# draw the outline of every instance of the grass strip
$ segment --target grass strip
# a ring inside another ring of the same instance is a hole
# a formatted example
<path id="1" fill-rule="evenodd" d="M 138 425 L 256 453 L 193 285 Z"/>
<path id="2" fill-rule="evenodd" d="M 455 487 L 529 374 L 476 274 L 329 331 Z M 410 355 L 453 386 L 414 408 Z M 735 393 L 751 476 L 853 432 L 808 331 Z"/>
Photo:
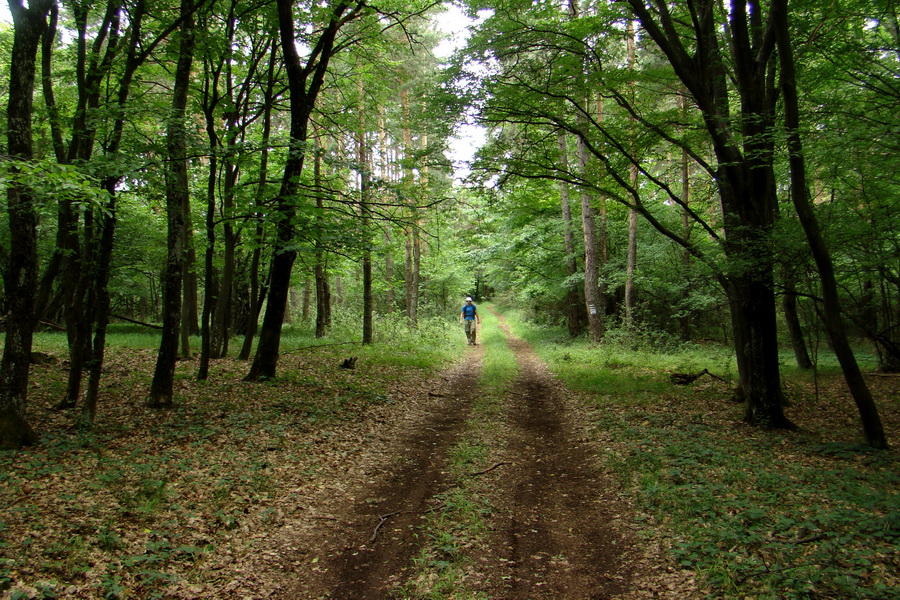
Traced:
<path id="1" fill-rule="evenodd" d="M 515 355 L 506 344 L 506 337 L 500 329 L 497 317 L 484 306 L 479 342 L 483 350 L 483 355 L 478 392 L 472 402 L 472 414 L 466 425 L 465 432 L 448 453 L 448 468 L 454 485 L 436 498 L 436 508 L 428 514 L 419 534 L 425 542 L 413 563 L 413 571 L 409 581 L 394 591 L 395 597 L 404 600 L 486 600 L 489 596 L 473 588 L 473 582 L 478 581 L 476 558 L 481 554 L 477 549 L 487 544 L 487 523 L 494 509 L 487 499 L 489 486 L 485 479 L 477 475 L 497 464 L 498 451 L 502 449 L 502 441 L 496 438 L 502 429 L 503 398 L 518 371 Z"/>

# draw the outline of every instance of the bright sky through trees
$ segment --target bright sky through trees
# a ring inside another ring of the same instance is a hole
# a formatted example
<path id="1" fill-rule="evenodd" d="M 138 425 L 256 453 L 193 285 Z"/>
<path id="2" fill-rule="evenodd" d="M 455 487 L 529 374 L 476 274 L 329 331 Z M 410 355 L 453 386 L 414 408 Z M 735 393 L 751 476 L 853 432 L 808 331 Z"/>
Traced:
<path id="1" fill-rule="evenodd" d="M 461 182 L 470 172 L 469 166 L 479 148 L 484 145 L 486 137 L 486 130 L 469 119 L 465 122 L 457 123 L 456 134 L 448 140 L 449 157 L 452 161 L 456 180 Z M 433 51 L 438 58 L 445 59 L 465 43 L 469 35 L 468 28 L 480 22 L 468 17 L 460 6 L 448 3 L 446 12 L 441 13 L 434 19 L 436 29 L 445 35 L 442 40 Z"/>

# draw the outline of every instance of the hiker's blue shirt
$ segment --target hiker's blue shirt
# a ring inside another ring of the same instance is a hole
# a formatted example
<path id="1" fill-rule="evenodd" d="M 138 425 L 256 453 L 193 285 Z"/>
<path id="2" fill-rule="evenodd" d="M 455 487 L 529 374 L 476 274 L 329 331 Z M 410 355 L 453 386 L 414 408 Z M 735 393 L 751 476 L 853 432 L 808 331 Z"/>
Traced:
<path id="1" fill-rule="evenodd" d="M 465 320 L 474 320 L 477 308 L 474 304 L 467 304 L 462 307 L 462 315 Z"/>

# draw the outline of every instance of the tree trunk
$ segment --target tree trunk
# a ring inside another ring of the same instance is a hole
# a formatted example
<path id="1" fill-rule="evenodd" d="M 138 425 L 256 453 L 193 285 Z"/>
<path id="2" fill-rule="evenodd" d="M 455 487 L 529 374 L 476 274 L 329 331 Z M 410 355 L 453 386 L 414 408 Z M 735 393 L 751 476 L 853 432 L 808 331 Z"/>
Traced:
<path id="1" fill-rule="evenodd" d="M 849 389 L 857 406 L 867 444 L 875 448 L 886 449 L 888 444 L 874 399 L 862 374 L 846 334 L 840 307 L 838 289 L 830 253 L 819 226 L 809 196 L 802 142 L 799 131 L 799 104 L 795 76 L 795 67 L 788 24 L 787 0 L 773 0 L 772 10 L 775 14 L 773 21 L 781 71 L 781 88 L 783 93 L 785 109 L 785 123 L 788 134 L 788 142 L 791 179 L 791 197 L 810 246 L 821 279 L 825 325 Z"/>
<path id="2" fill-rule="evenodd" d="M 174 374 L 177 358 L 181 316 L 181 297 L 186 258 L 186 235 L 183 208 L 189 199 L 186 111 L 194 46 L 194 32 L 191 0 L 182 0 L 181 9 L 182 22 L 178 61 L 175 74 L 172 109 L 167 130 L 166 206 L 168 227 L 167 240 L 168 255 L 163 280 L 163 330 L 153 379 L 151 383 L 148 405 L 154 407 L 165 407 L 173 405 L 174 389 Z"/>
<path id="3" fill-rule="evenodd" d="M 271 135 L 272 117 L 272 107 L 274 94 L 275 76 L 275 68 L 277 61 L 278 43 L 273 43 L 268 67 L 264 99 L 263 127 L 260 156 L 259 177 L 257 184 L 256 199 L 256 205 L 260 206 L 265 199 L 268 174 L 269 144 Z M 239 360 L 248 360 L 252 349 L 252 343 L 257 331 L 259 315 L 262 303 L 259 281 L 259 272 L 264 230 L 261 223 L 257 221 L 250 271 L 251 281 L 250 315 L 244 341 L 239 356 Z"/>
<path id="4" fill-rule="evenodd" d="M 108 284 L 111 272 L 117 206 L 116 180 L 110 179 L 103 183 L 109 198 L 104 212 L 100 217 L 101 229 L 99 245 L 93 273 L 93 301 L 89 303 L 91 315 L 89 321 L 95 324 L 93 343 L 90 359 L 87 364 L 88 372 L 88 385 L 79 423 L 84 427 L 91 427 L 96 416 L 105 350 L 106 334 L 109 317 L 110 299 Z"/>
<path id="5" fill-rule="evenodd" d="M 290 144 L 281 186 L 274 209 L 277 219 L 277 234 L 272 262 L 267 306 L 254 361 L 245 380 L 254 381 L 275 378 L 282 327 L 286 308 L 292 268 L 297 253 L 293 247 L 294 237 L 295 198 L 299 191 L 299 181 L 303 168 L 310 115 L 323 84 L 330 60 L 335 50 L 335 39 L 340 28 L 357 16 L 365 6 L 361 3 L 340 2 L 333 7 L 329 23 L 323 29 L 316 43 L 312 44 L 316 49 L 305 66 L 301 62 L 296 43 L 292 0 L 276 0 L 279 28 L 290 97 Z"/>
<path id="6" fill-rule="evenodd" d="M 365 112 L 362 102 L 364 95 L 363 81 L 359 80 L 358 91 L 360 100 L 358 129 L 357 134 L 357 166 L 359 177 L 359 197 L 360 223 L 363 235 L 362 275 L 363 279 L 363 308 L 362 343 L 367 345 L 373 342 L 373 312 L 374 306 L 372 294 L 372 267 L 371 234 L 370 230 L 371 218 L 368 195 L 370 183 L 371 169 L 367 144 Z"/>
<path id="7" fill-rule="evenodd" d="M 581 332 L 581 311 L 582 299 L 577 285 L 573 283 L 577 270 L 569 188 L 565 181 L 560 180 L 560 197 L 564 231 L 563 236 L 565 254 L 566 270 L 568 281 L 566 287 L 566 318 L 569 335 L 576 338 Z M 565 132 L 559 131 L 557 135 L 560 169 L 564 175 L 568 171 L 568 153 Z"/>
<path id="8" fill-rule="evenodd" d="M 690 178 L 691 172 L 690 159 L 687 149 L 682 149 L 681 158 L 681 184 L 682 216 L 682 233 L 683 239 L 689 242 L 691 230 L 689 212 L 689 208 L 691 200 L 691 183 Z M 691 318 L 685 310 L 679 321 L 679 325 L 682 339 L 686 341 L 691 339 Z M 687 280 L 691 264 L 691 253 L 686 247 L 682 254 L 682 267 L 685 280 Z M 681 111 L 687 116 L 688 108 L 687 97 L 685 93 L 680 93 L 679 98 Z M 686 308 L 690 291 L 686 285 L 682 294 L 682 302 Z"/>
<path id="9" fill-rule="evenodd" d="M 16 448 L 36 442 L 36 435 L 25 419 L 31 351 L 35 323 L 34 296 L 37 289 L 37 215 L 30 189 L 13 179 L 7 188 L 7 206 L 10 241 L 10 252 L 4 279 L 6 297 L 9 307 L 3 355 L 0 365 L 0 448 Z M 7 153 L 13 161 L 31 161 L 33 156 L 32 115 L 37 51 L 52 1 L 48 0 L 33 0 L 26 9 L 21 3 L 9 3 L 15 26 L 8 87 L 7 134 L 8 138 Z M 19 168 L 14 164 L 11 169 L 12 176 L 19 172 Z"/>
<path id="10" fill-rule="evenodd" d="M 415 266 L 418 243 L 418 233 L 416 226 L 418 219 L 416 206 L 411 205 L 409 218 L 412 223 L 406 227 L 405 260 L 405 304 L 407 319 L 414 328 L 417 324 L 418 312 L 418 273 Z M 402 146 L 404 155 L 408 160 L 413 151 L 408 90 L 402 89 L 400 94 L 403 123 Z M 407 165 L 404 169 L 404 186 L 407 191 L 411 191 L 414 185 L 413 176 L 413 171 L 407 159 Z"/>
<path id="11" fill-rule="evenodd" d="M 681 6 L 656 3 L 651 6 L 641 0 L 626 0 L 646 32 L 666 57 L 703 115 L 705 126 L 718 162 L 716 180 L 720 196 L 725 232 L 724 250 L 733 266 L 719 278 L 731 303 L 732 327 L 743 395 L 747 402 L 746 421 L 764 426 L 794 428 L 782 409 L 773 281 L 774 268 L 769 236 L 775 218 L 777 202 L 774 172 L 774 113 L 777 97 L 771 77 L 774 45 L 771 12 L 766 27 L 758 4 L 751 7 L 746 3 L 736 3 L 728 13 L 721 13 L 717 0 L 698 0 L 690 6 L 692 18 L 687 30 L 680 30 L 671 11 Z M 719 45 L 725 30 L 734 64 L 733 78 L 729 79 Z M 694 40 L 695 55 L 689 54 L 683 35 Z M 729 95 L 728 81 L 733 81 L 740 100 Z M 731 118 L 731 105 L 739 106 L 740 119 Z M 726 15 L 728 24 L 717 22 L 718 15 Z M 734 131 L 736 122 L 741 131 Z"/>
<path id="12" fill-rule="evenodd" d="M 633 207 L 629 212 L 628 239 L 626 266 L 626 274 L 624 295 L 625 307 L 625 317 L 624 321 L 627 328 L 632 328 L 634 317 L 634 282 L 637 263 L 637 212 Z M 635 33 L 633 20 L 629 19 L 627 26 L 626 43 L 627 64 L 629 69 L 635 69 Z M 630 182 L 632 189 L 638 191 L 638 170 L 636 164 L 631 164 L 630 169 Z M 635 81 L 630 81 L 629 86 L 631 103 L 634 103 L 634 93 Z"/>
<path id="13" fill-rule="evenodd" d="M 213 354 L 212 345 L 212 329 L 211 324 L 216 295 L 213 291 L 215 287 L 215 269 L 214 264 L 216 240 L 215 221 L 216 207 L 215 192 L 217 185 L 218 159 L 214 146 L 215 131 L 211 114 L 207 110 L 207 134 L 210 139 L 210 151 L 207 180 L 206 201 L 206 217 L 205 221 L 206 235 L 206 241 L 204 255 L 204 300 L 200 323 L 201 349 L 198 364 L 197 379 L 203 381 L 208 378 L 209 364 Z"/>
<path id="14" fill-rule="evenodd" d="M 633 327 L 634 317 L 634 283 L 637 264 L 637 211 L 632 208 L 629 212 L 628 239 L 627 257 L 626 264 L 626 274 L 624 299 L 625 303 L 625 325 L 629 328 Z M 632 188 L 637 189 L 638 174 L 636 166 L 632 165 L 630 175 Z"/>
<path id="15" fill-rule="evenodd" d="M 389 230 L 386 225 L 383 234 L 385 253 L 384 259 L 385 267 L 386 301 L 385 309 L 388 314 L 392 314 L 395 310 L 395 299 L 393 286 L 394 274 L 394 266 L 391 247 L 391 239 Z"/>
<path id="16" fill-rule="evenodd" d="M 585 255 L 585 301 L 588 318 L 588 328 L 591 341 L 595 344 L 600 342 L 605 332 L 604 317 L 599 278 L 599 253 L 596 232 L 596 222 L 591 195 L 583 188 L 580 194 Z M 578 138 L 578 152 L 579 166 L 582 177 L 586 177 L 588 169 L 588 156 L 583 139 Z"/>
<path id="17" fill-rule="evenodd" d="M 314 275 L 316 295 L 316 321 L 315 338 L 322 338 L 326 336 L 330 323 L 330 291 L 328 285 L 328 279 L 327 260 L 323 243 L 321 239 L 322 235 L 321 216 L 324 209 L 324 201 L 323 196 L 320 192 L 316 197 L 317 214 L 316 221 L 318 226 L 316 227 Z M 314 182 L 317 189 L 323 189 L 322 172 L 322 150 L 318 135 L 315 139 L 314 176 Z"/>
<path id="18" fill-rule="evenodd" d="M 112 268 L 112 259 L 117 219 L 117 188 L 122 175 L 113 175 L 106 178 L 102 184 L 108 199 L 105 210 L 100 213 L 97 219 L 98 229 L 94 235 L 99 241 L 90 261 L 91 271 L 87 276 L 91 284 L 90 290 L 91 298 L 88 304 L 88 319 L 93 325 L 94 331 L 93 348 L 88 350 L 90 357 L 86 365 L 89 377 L 87 390 L 79 421 L 80 426 L 89 428 L 93 424 L 97 410 L 102 369 L 105 357 L 105 346 L 110 304 L 108 285 Z M 138 68 L 150 54 L 153 48 L 167 36 L 168 32 L 160 33 L 154 40 L 141 43 L 144 6 L 140 1 L 130 13 L 130 35 L 124 69 L 118 83 L 116 105 L 119 110 L 105 147 L 106 156 L 118 156 L 125 125 L 124 108 L 129 99 L 131 83 Z"/>
<path id="19" fill-rule="evenodd" d="M 793 274 L 788 274 L 784 283 L 785 288 L 782 300 L 782 308 L 797 366 L 803 370 L 813 369 L 813 364 L 809 354 L 797 307 L 797 296 Z"/>

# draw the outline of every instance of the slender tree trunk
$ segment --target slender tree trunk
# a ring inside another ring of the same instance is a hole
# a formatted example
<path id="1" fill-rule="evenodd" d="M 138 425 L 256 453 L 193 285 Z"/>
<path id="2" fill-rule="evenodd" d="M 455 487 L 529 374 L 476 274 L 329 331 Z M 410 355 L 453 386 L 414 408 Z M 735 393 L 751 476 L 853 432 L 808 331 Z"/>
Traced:
<path id="1" fill-rule="evenodd" d="M 629 210 L 628 243 L 626 266 L 625 295 L 625 324 L 628 328 L 632 327 L 634 318 L 634 282 L 637 263 L 637 211 L 633 208 Z M 627 50 L 627 62 L 630 69 L 635 69 L 635 36 L 634 21 L 629 19 L 627 26 L 626 40 Z M 638 172 L 637 165 L 633 164 L 630 167 L 630 182 L 632 189 L 638 190 Z M 636 83 L 632 80 L 629 84 L 629 93 L 631 102 L 634 103 L 635 94 L 634 89 Z"/>
<path id="2" fill-rule="evenodd" d="M 417 326 L 418 300 L 418 273 L 416 269 L 416 257 L 418 245 L 418 233 L 416 226 L 418 221 L 417 208 L 411 204 L 409 217 L 411 224 L 406 227 L 405 286 L 405 301 L 407 318 L 412 326 Z M 408 158 L 412 155 L 413 148 L 408 90 L 404 89 L 401 92 L 401 108 L 403 121 L 402 146 L 404 156 Z M 407 165 L 404 169 L 404 187 L 408 192 L 414 188 L 413 172 L 407 161 Z"/>
<path id="3" fill-rule="evenodd" d="M 93 302 L 89 303 L 92 313 L 89 320 L 95 324 L 93 342 L 90 359 L 87 364 L 88 372 L 88 385 L 79 423 L 84 427 L 90 427 L 94 422 L 97 410 L 102 369 L 105 357 L 106 332 L 109 319 L 110 297 L 108 286 L 111 271 L 117 208 L 117 199 L 116 180 L 110 179 L 103 183 L 109 197 L 106 209 L 100 217 L 101 227 L 100 241 L 92 279 L 95 283 L 93 290 Z"/>
<path id="4" fill-rule="evenodd" d="M 625 325 L 629 328 L 633 326 L 634 318 L 635 293 L 634 289 L 635 273 L 637 266 L 637 211 L 632 208 L 629 212 L 628 239 L 627 257 L 626 264 L 625 297 Z M 637 190 L 638 174 L 636 166 L 632 165 L 630 171 L 630 177 L 632 188 Z"/>
<path id="5" fill-rule="evenodd" d="M 374 308 L 372 300 L 372 251 L 369 239 L 369 230 L 371 219 L 370 210 L 368 204 L 369 184 L 369 162 L 364 125 L 360 123 L 360 130 L 357 135 L 356 159 L 359 163 L 359 202 L 360 224 L 364 233 L 362 262 L 363 288 L 363 323 L 362 340 L 363 344 L 372 344 L 372 312 Z M 359 93 L 362 94 L 362 86 Z"/>
<path id="6" fill-rule="evenodd" d="M 373 340 L 373 314 L 374 306 L 372 294 L 372 279 L 371 226 L 371 217 L 368 199 L 371 171 L 366 135 L 365 111 L 362 102 L 364 91 L 362 80 L 359 80 L 358 92 L 360 99 L 358 128 L 357 135 L 357 159 L 359 175 L 359 198 L 360 222 L 363 235 L 362 275 L 363 279 L 363 309 L 362 344 L 371 344 Z"/>
<path id="7" fill-rule="evenodd" d="M 267 186 L 268 172 L 269 147 L 272 123 L 272 109 L 275 81 L 275 67 L 277 63 L 278 43 L 273 43 L 268 67 L 264 99 L 263 127 L 260 156 L 259 177 L 257 184 L 256 199 L 257 206 L 261 205 L 265 198 Z M 259 273 L 264 230 L 258 219 L 254 240 L 254 245 L 250 271 L 251 279 L 251 289 L 250 318 L 242 347 L 239 356 L 239 360 L 248 360 L 251 353 L 253 340 L 257 332 L 259 315 L 262 303 L 259 281 Z"/>
<path id="8" fill-rule="evenodd" d="M 802 142 L 799 131 L 799 102 L 796 86 L 795 67 L 788 24 L 787 0 L 773 0 L 772 9 L 776 14 L 773 20 L 781 70 L 781 88 L 783 93 L 785 109 L 785 123 L 788 133 L 788 142 L 791 179 L 791 197 L 810 246 L 821 279 L 825 325 L 848 386 L 857 406 L 867 444 L 875 448 L 887 448 L 888 444 L 874 399 L 860 369 L 848 339 L 841 314 L 838 290 L 830 252 L 822 234 L 810 200 Z"/>
<path id="9" fill-rule="evenodd" d="M 384 260 L 385 264 L 386 301 L 386 305 L 385 309 L 388 314 L 392 314 L 395 310 L 395 298 L 393 286 L 394 274 L 394 266 L 391 247 L 391 241 L 390 232 L 386 225 L 383 232 L 385 252 Z"/>
<path id="10" fill-rule="evenodd" d="M 596 222 L 591 195 L 583 188 L 581 194 L 582 229 L 584 238 L 585 258 L 585 300 L 588 318 L 588 327 L 591 340 L 595 344 L 600 342 L 605 332 L 604 318 L 599 277 L 599 253 L 596 230 Z M 578 138 L 578 152 L 579 166 L 582 177 L 586 177 L 588 168 L 588 154 L 583 140 Z"/>
<path id="11" fill-rule="evenodd" d="M 795 279 L 792 273 L 785 276 L 784 293 L 782 299 L 782 307 L 786 325 L 798 368 L 808 370 L 814 367 L 808 351 L 806 342 L 797 307 L 797 295 L 795 287 Z"/>
<path id="12" fill-rule="evenodd" d="M 212 333 L 211 322 L 216 295 L 214 291 L 215 285 L 215 271 L 214 262 L 216 242 L 215 220 L 216 208 L 215 192 L 217 179 L 218 165 L 218 157 L 211 139 L 207 181 L 205 226 L 206 230 L 206 241 L 204 255 L 204 286 L 205 292 L 202 312 L 200 322 L 201 348 L 198 364 L 197 380 L 205 381 L 208 377 L 210 360 L 212 356 Z M 215 133 L 212 123 L 211 115 L 207 114 L 207 135 L 214 137 Z"/>
<path id="13" fill-rule="evenodd" d="M 330 60 L 335 51 L 335 39 L 339 30 L 365 8 L 363 3 L 339 2 L 332 7 L 331 17 L 314 46 L 316 50 L 305 67 L 301 62 L 296 45 L 292 0 L 277 0 L 279 27 L 290 96 L 290 144 L 281 186 L 274 209 L 278 219 L 267 304 L 255 357 L 246 380 L 253 381 L 275 378 L 282 327 L 287 303 L 292 269 L 297 252 L 293 247 L 295 226 L 293 222 L 296 211 L 295 198 L 299 191 L 299 181 L 304 162 L 309 118 L 323 85 Z"/>
<path id="14" fill-rule="evenodd" d="M 322 338 L 326 336 L 330 321 L 329 317 L 330 311 L 330 291 L 328 285 L 327 261 L 324 246 L 321 240 L 323 233 L 320 219 L 317 215 L 317 232 L 315 243 L 315 257 L 314 274 L 316 294 L 316 327 L 315 338 Z M 315 140 L 314 175 L 315 186 L 319 190 L 323 190 L 322 172 L 322 150 L 318 136 Z M 316 198 L 317 214 L 321 215 L 324 209 L 324 201 L 322 193 L 317 193 Z"/>
<path id="15" fill-rule="evenodd" d="M 191 358 L 190 335 L 196 331 L 197 321 L 197 306 L 198 294 L 197 285 L 196 254 L 193 242 L 193 228 L 189 198 L 187 198 L 187 205 L 183 207 L 185 228 L 185 264 L 183 282 L 183 294 L 181 312 L 181 356 L 185 358 Z"/>
<path id="16" fill-rule="evenodd" d="M 105 357 L 106 334 L 110 308 L 110 297 L 108 285 L 112 268 L 112 259 L 117 219 L 117 187 L 121 179 L 121 174 L 105 178 L 102 184 L 108 199 L 106 208 L 97 218 L 99 230 L 94 235 L 100 240 L 91 263 L 92 271 L 87 277 L 92 283 L 88 319 L 93 325 L 94 331 L 93 346 L 87 366 L 89 376 L 87 390 L 79 422 L 82 427 L 92 427 L 97 410 L 102 369 Z M 138 68 L 150 54 L 155 46 L 167 36 L 169 32 L 163 32 L 153 40 L 142 44 L 142 22 L 145 6 L 140 0 L 130 10 L 130 38 L 123 72 L 119 80 L 116 101 L 119 116 L 114 121 L 111 134 L 107 139 L 105 151 L 108 156 L 118 156 L 125 125 L 124 108 L 129 99 L 131 83 Z"/>
<path id="17" fill-rule="evenodd" d="M 15 448 L 35 442 L 37 437 L 25 417 L 35 314 L 33 301 L 37 286 L 37 215 L 30 189 L 14 180 L 7 186 L 7 206 L 10 240 L 10 252 L 4 279 L 6 296 L 9 307 L 3 355 L 0 364 L 0 448 Z M 7 132 L 7 154 L 15 161 L 30 161 L 33 157 L 32 116 L 37 51 L 52 1 L 47 0 L 32 0 L 26 9 L 21 3 L 9 3 L 15 25 L 8 86 Z M 20 169 L 14 164 L 10 172 L 15 175 Z"/>
<path id="18" fill-rule="evenodd" d="M 155 370 L 149 393 L 148 404 L 153 407 L 172 406 L 174 397 L 174 372 L 177 359 L 181 314 L 181 299 L 186 257 L 186 237 L 183 206 L 188 202 L 189 189 L 187 147 L 186 110 L 194 45 L 194 32 L 191 0 L 182 0 L 181 9 L 182 21 L 178 63 L 176 68 L 171 116 L 167 128 L 167 152 L 169 161 L 166 172 L 166 203 L 168 226 L 167 244 L 168 253 L 163 285 L 163 331 Z"/>
<path id="19" fill-rule="evenodd" d="M 386 292 L 385 309 L 388 314 L 392 314 L 395 310 L 394 277 L 394 268 L 390 230 L 387 224 L 383 228 L 384 259 Z M 387 141 L 387 135 L 384 117 L 384 109 L 382 106 L 379 111 L 379 148 L 381 176 L 386 180 L 393 181 L 393 175 L 391 171 L 390 150 Z"/>
<path id="20" fill-rule="evenodd" d="M 683 204 L 682 213 L 682 235 L 685 240 L 690 241 L 691 228 L 690 223 L 689 208 L 691 200 L 691 166 L 690 159 L 687 149 L 682 149 L 681 156 L 681 199 Z M 691 319 L 685 310 L 685 314 L 679 318 L 679 324 L 682 340 L 691 340 Z M 690 274 L 691 260 L 691 253 L 686 247 L 682 254 L 682 265 L 683 277 L 686 281 Z M 682 113 L 687 117 L 688 109 L 687 94 L 682 92 L 679 96 L 679 101 Z M 690 290 L 686 284 L 682 296 L 682 303 L 687 306 Z"/>
<path id="21" fill-rule="evenodd" d="M 577 269 L 571 207 L 568 184 L 560 180 L 560 197 L 564 232 L 563 233 L 565 254 L 566 270 L 568 281 L 566 287 L 566 314 L 567 326 L 570 336 L 575 337 L 581 333 L 581 308 L 582 302 L 577 284 L 573 283 Z M 559 154 L 560 170 L 565 174 L 569 170 L 566 136 L 563 131 L 558 131 L 557 136 Z"/>

